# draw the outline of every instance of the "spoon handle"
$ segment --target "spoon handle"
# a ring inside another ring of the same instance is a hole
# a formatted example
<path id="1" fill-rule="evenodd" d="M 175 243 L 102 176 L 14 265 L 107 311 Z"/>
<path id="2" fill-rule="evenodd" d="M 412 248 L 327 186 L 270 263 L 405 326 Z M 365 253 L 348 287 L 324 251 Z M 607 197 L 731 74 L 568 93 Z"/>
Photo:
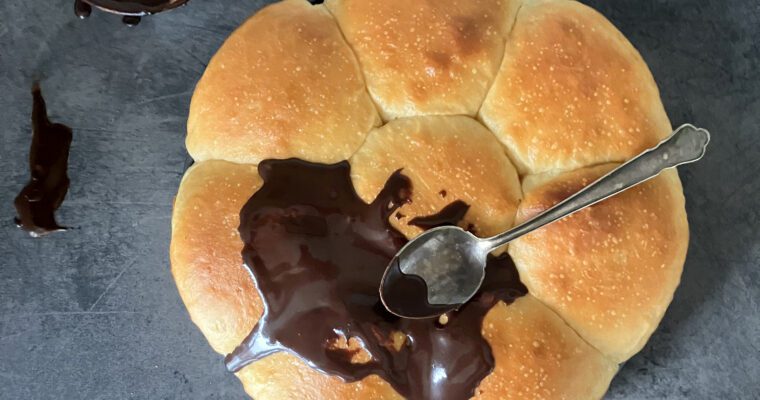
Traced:
<path id="1" fill-rule="evenodd" d="M 686 124 L 678 128 L 667 138 L 661 142 L 655 147 L 647 150 L 607 174 L 578 192 L 528 221 L 508 231 L 490 238 L 483 239 L 481 243 L 484 249 L 490 251 L 532 231 L 621 192 L 629 188 L 654 177 L 663 170 L 699 160 L 704 155 L 710 139 L 709 131 Z"/>

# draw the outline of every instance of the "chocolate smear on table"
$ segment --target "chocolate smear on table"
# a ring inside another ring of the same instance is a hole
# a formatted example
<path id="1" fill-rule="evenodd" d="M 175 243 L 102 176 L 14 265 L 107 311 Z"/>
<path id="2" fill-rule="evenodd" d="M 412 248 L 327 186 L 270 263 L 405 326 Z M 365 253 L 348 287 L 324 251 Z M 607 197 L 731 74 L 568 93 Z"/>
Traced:
<path id="1" fill-rule="evenodd" d="M 15 199 L 14 203 L 18 216 L 14 219 L 17 225 L 37 238 L 53 232 L 66 230 L 56 222 L 54 214 L 63 202 L 69 187 L 70 182 L 67 173 L 68 156 L 72 138 L 72 130 L 67 126 L 57 123 L 52 123 L 48 118 L 45 101 L 42 95 L 39 85 L 35 83 L 32 90 L 33 99 L 32 122 L 32 140 L 29 159 L 29 163 L 31 176 L 30 180 Z"/>
<path id="2" fill-rule="evenodd" d="M 471 301 L 442 319 L 413 320 L 396 317 L 385 310 L 379 299 L 379 287 L 384 271 L 395 254 L 408 240 L 387 221 L 390 215 L 411 198 L 411 181 L 397 170 L 371 204 L 364 203 L 354 191 L 348 162 L 325 165 L 290 159 L 264 161 L 258 167 L 264 183 L 241 210 L 240 233 L 245 246 L 242 253 L 246 265 L 251 271 L 265 307 L 264 314 L 249 336 L 225 361 L 229 370 L 236 371 L 256 360 L 281 351 L 298 356 L 313 368 L 352 383 L 374 373 L 386 380 L 402 395 L 411 399 L 462 399 L 471 397 L 479 384 L 494 368 L 494 359 L 489 345 L 481 334 L 482 321 L 488 311 L 499 301 L 510 303 L 527 292 L 510 258 L 505 255 L 489 259 L 483 288 Z M 439 215 L 417 219 L 422 225 L 447 223 L 456 224 L 466 210 L 466 204 L 455 203 Z"/>

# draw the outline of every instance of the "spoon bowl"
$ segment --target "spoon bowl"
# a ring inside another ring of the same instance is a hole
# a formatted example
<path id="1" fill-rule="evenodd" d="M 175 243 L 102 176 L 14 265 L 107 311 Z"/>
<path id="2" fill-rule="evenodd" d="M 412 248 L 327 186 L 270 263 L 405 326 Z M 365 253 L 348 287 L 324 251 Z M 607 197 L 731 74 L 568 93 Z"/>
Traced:
<path id="1" fill-rule="evenodd" d="M 403 247 L 392 260 L 384 275 L 380 293 L 381 301 L 390 312 L 403 317 L 416 319 L 433 317 L 459 307 L 475 295 L 483 282 L 488 251 L 483 248 L 483 242 L 471 233 L 455 226 L 443 226 L 426 231 Z M 426 282 L 435 282 L 428 286 Z"/>

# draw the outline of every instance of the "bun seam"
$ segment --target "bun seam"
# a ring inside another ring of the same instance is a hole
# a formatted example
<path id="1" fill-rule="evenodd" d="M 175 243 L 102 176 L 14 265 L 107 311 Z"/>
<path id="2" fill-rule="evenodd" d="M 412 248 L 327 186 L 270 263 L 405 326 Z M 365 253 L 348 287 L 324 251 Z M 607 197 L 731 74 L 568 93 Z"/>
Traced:
<path id="1" fill-rule="evenodd" d="M 361 74 L 365 94 L 366 93 L 373 105 L 377 114 L 380 118 L 381 124 L 373 128 L 378 128 L 388 122 L 383 117 L 382 110 L 370 91 L 367 82 L 367 77 L 359 57 L 356 51 L 348 40 L 336 16 L 326 4 L 331 1 L 326 2 L 326 3 L 312 6 L 322 6 L 330 16 L 336 26 L 337 27 L 343 41 L 351 52 L 356 66 Z"/>

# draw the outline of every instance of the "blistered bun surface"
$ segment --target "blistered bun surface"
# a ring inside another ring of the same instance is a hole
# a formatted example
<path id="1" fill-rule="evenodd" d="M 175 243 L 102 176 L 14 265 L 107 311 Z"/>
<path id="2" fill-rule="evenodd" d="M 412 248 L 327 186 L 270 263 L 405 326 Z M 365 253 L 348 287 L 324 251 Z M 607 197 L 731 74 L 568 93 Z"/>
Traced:
<path id="1" fill-rule="evenodd" d="M 393 0 L 377 1 L 355 0 L 327 0 L 326 4 L 336 18 L 347 40 L 356 53 L 367 80 L 367 85 L 385 120 L 401 117 L 436 114 L 460 114 L 474 116 L 480 106 L 501 62 L 506 38 L 513 21 L 519 2 L 515 0 L 445 0 L 427 1 Z"/>
<path id="2" fill-rule="evenodd" d="M 516 240 L 510 244 L 509 252 L 516 264 L 522 280 L 532 294 L 556 311 L 587 341 L 618 362 L 624 361 L 640 350 L 660 321 L 680 280 L 688 243 L 688 228 L 680 179 L 675 171 L 665 171 L 657 177 L 598 204 Z M 616 165 L 603 165 L 569 172 L 540 183 L 541 177 L 526 181 L 525 197 L 518 210 L 517 221 L 524 221 L 568 197 L 612 169 Z"/>
<path id="3" fill-rule="evenodd" d="M 552 170 L 566 170 L 607 162 L 621 162 L 654 145 L 671 132 L 670 124 L 659 97 L 658 89 L 645 63 L 635 49 L 616 28 L 597 12 L 576 1 L 526 1 L 521 8 L 507 44 L 503 64 L 480 112 L 480 117 L 504 144 L 508 152 L 522 174 L 540 173 Z"/>
<path id="4" fill-rule="evenodd" d="M 391 224 L 411 239 L 422 230 L 407 223 L 414 217 L 430 215 L 458 199 L 471 205 L 462 224 L 484 237 L 510 228 L 562 200 L 617 165 L 662 139 L 671 128 L 647 65 L 622 35 L 598 13 L 574 1 L 443 0 L 437 1 L 327 0 L 326 4 L 313 6 L 302 0 L 286 0 L 262 9 L 234 32 L 212 59 L 194 94 L 189 117 L 187 146 L 196 163 L 184 176 L 173 208 L 171 253 L 172 273 L 191 317 L 217 353 L 228 354 L 247 336 L 263 312 L 263 305 L 241 257 L 240 209 L 262 184 L 256 165 L 264 159 L 295 157 L 322 163 L 350 160 L 353 184 L 363 201 L 372 201 L 390 175 L 399 168 L 413 182 L 412 200 L 391 217 Z M 491 347 L 496 366 L 475 391 L 475 399 L 595 399 L 603 396 L 620 363 L 639 351 L 657 326 L 678 285 L 688 242 L 688 228 L 678 173 L 671 170 L 650 181 L 513 242 L 507 249 L 530 293 L 511 304 L 497 303 L 486 316 L 481 331 Z M 247 393 L 256 399 L 401 399 L 387 381 L 373 375 L 352 384 L 319 372 L 289 353 L 277 353 L 254 363 L 237 373 Z"/>
<path id="5" fill-rule="evenodd" d="M 235 348 L 250 331 L 263 311 L 263 307 L 249 274 L 243 267 L 241 252 L 243 245 L 238 232 L 240 210 L 247 200 L 262 184 L 255 165 L 243 165 L 220 161 L 206 161 L 194 165 L 186 172 L 175 200 L 172 222 L 172 237 L 170 253 L 173 275 L 181 296 L 192 318 L 217 352 L 226 353 Z"/>
<path id="6" fill-rule="evenodd" d="M 531 295 L 526 295 L 508 306 L 501 302 L 492 308 L 483 323 L 483 334 L 492 347 L 496 363 L 494 371 L 479 385 L 477 398 L 498 400 L 543 399 L 599 399 L 606 392 L 610 381 L 618 369 L 617 365 L 585 342 L 554 313 Z"/>
<path id="7" fill-rule="evenodd" d="M 357 61 L 334 20 L 324 6 L 312 6 L 303 0 L 286 0 L 264 8 L 248 20 L 231 35 L 210 62 L 193 95 L 188 122 L 187 148 L 194 160 L 220 159 L 241 163 L 257 163 L 265 159 L 297 157 L 310 161 L 330 163 L 346 159 L 360 146 L 369 130 L 380 124 L 380 118 L 367 92 Z"/>

